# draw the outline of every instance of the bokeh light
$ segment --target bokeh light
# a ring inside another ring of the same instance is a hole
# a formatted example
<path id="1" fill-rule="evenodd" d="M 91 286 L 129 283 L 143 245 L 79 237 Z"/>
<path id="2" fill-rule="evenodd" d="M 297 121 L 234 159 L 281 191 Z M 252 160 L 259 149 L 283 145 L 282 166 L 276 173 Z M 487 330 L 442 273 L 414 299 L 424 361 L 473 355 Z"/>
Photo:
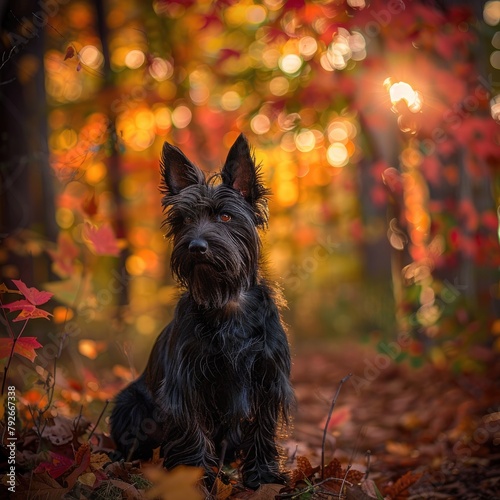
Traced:
<path id="1" fill-rule="evenodd" d="M 145 54 L 141 50 L 133 50 L 129 51 L 125 57 L 125 64 L 128 68 L 132 69 L 136 69 L 140 67 L 144 64 L 145 60 Z"/>
<path id="2" fill-rule="evenodd" d="M 89 67 L 93 69 L 99 69 L 104 64 L 104 59 L 102 54 L 95 46 L 91 45 L 87 45 L 82 48 L 79 53 L 80 60 L 84 65 Z"/>
<path id="3" fill-rule="evenodd" d="M 500 1 L 496 0 L 491 0 L 486 2 L 483 8 L 483 14 L 484 20 L 488 25 L 492 26 L 496 26 L 500 21 Z"/>
<path id="4" fill-rule="evenodd" d="M 252 118 L 250 125 L 253 132 L 259 135 L 267 133 L 271 127 L 271 123 L 269 119 L 265 114 L 259 114 Z"/>
<path id="5" fill-rule="evenodd" d="M 341 167 L 346 166 L 349 160 L 349 156 L 348 151 L 345 145 L 339 142 L 335 142 L 328 147 L 327 152 L 327 160 L 330 165 L 334 167 Z"/>
<path id="6" fill-rule="evenodd" d="M 303 62 L 301 57 L 295 54 L 289 54 L 282 57 L 279 61 L 279 66 L 283 72 L 288 73 L 286 74 L 292 75 L 298 72 L 301 67 Z"/>
<path id="7" fill-rule="evenodd" d="M 389 93 L 391 101 L 394 105 L 402 100 L 406 101 L 409 109 L 413 112 L 417 112 L 421 110 L 422 104 L 422 100 L 420 94 L 413 89 L 408 83 L 404 82 L 399 82 L 391 85 L 389 89 Z"/>

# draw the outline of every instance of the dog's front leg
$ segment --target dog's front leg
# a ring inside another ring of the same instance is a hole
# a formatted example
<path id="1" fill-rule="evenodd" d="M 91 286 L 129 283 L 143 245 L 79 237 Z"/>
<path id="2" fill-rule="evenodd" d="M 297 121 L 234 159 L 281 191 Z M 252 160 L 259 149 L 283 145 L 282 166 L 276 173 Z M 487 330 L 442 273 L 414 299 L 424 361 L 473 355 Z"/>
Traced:
<path id="1" fill-rule="evenodd" d="M 287 479 L 286 475 L 281 472 L 279 463 L 280 457 L 275 441 L 276 435 L 279 410 L 268 405 L 262 405 L 254 419 L 245 423 L 243 427 L 243 441 L 241 446 L 243 455 L 243 464 L 241 472 L 245 486 L 256 490 L 260 484 L 273 483 L 278 483 L 282 484 L 286 483 Z"/>
<path id="2" fill-rule="evenodd" d="M 215 474 L 214 469 L 217 465 L 217 461 L 214 450 L 214 444 L 207 435 L 203 432 L 202 427 L 193 422 L 186 422 L 184 427 L 179 426 L 168 426 L 164 441 L 164 465 L 167 469 L 171 469 L 178 465 L 187 465 L 205 468 L 207 479 L 209 484 L 215 480 Z"/>

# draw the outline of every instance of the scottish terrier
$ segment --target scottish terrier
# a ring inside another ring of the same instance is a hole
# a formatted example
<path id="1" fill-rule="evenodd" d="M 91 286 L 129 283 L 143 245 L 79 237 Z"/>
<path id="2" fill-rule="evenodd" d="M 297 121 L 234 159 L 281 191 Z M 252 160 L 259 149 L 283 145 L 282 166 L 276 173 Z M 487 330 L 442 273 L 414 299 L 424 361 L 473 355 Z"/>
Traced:
<path id="1" fill-rule="evenodd" d="M 268 220 L 267 190 L 262 184 L 260 172 L 245 137 L 241 134 L 231 147 L 221 173 L 207 177 L 177 148 L 168 143 L 163 146 L 161 162 L 163 204 L 165 215 L 166 236 L 173 241 L 171 269 L 183 290 L 171 321 L 157 338 L 144 372 L 140 377 L 118 394 L 111 417 L 111 433 L 123 457 L 147 459 L 155 448 L 161 447 L 165 466 L 168 470 L 180 464 L 204 467 L 209 481 L 214 481 L 214 472 L 222 459 L 239 461 L 244 485 L 253 489 L 263 483 L 284 482 L 286 477 L 281 468 L 280 455 L 276 440 L 282 428 L 288 421 L 294 397 L 289 379 L 291 364 L 289 346 L 279 314 L 280 294 L 263 275 L 259 229 L 266 228 Z"/>

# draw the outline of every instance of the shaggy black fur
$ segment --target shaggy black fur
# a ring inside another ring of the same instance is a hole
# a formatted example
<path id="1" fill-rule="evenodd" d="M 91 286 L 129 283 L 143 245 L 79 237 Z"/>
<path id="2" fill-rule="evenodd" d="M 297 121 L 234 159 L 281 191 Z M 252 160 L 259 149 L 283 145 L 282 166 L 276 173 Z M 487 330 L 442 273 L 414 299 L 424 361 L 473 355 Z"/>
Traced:
<path id="1" fill-rule="evenodd" d="M 171 264 L 173 274 L 185 290 L 176 307 L 174 318 L 157 339 L 144 373 L 117 396 L 111 419 L 111 432 L 119 451 L 127 458 L 149 458 L 156 447 L 162 446 L 165 466 L 171 468 L 179 464 L 203 466 L 210 480 L 222 454 L 227 459 L 240 458 L 244 484 L 255 489 L 260 483 L 283 482 L 285 477 L 281 470 L 276 438 L 283 423 L 287 423 L 294 398 L 290 382 L 290 356 L 288 342 L 278 312 L 279 295 L 261 275 L 259 228 L 265 228 L 268 220 L 267 195 L 245 137 L 241 134 L 231 148 L 221 173 L 208 179 L 179 149 L 167 143 L 163 147 L 161 163 L 163 202 L 166 213 L 167 236 L 173 240 Z"/>

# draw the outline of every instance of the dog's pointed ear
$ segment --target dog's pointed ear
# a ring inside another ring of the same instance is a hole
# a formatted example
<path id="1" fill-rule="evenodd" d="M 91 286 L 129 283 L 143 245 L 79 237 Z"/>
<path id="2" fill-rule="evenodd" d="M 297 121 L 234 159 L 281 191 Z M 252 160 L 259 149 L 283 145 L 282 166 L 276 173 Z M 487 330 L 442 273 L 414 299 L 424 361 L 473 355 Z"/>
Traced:
<path id="1" fill-rule="evenodd" d="M 189 185 L 196 184 L 201 184 L 205 183 L 205 178 L 201 170 L 188 159 L 180 149 L 166 142 L 163 146 L 160 162 L 161 184 L 160 190 L 167 196 L 177 194 Z"/>
<path id="2" fill-rule="evenodd" d="M 262 183 L 260 171 L 260 167 L 255 165 L 255 159 L 251 152 L 246 137 L 241 133 L 232 146 L 229 151 L 223 168 L 221 174 L 223 184 L 237 190 L 243 197 L 254 209 L 257 219 L 257 225 L 266 225 L 268 217 L 266 197 L 269 193 Z"/>
<path id="3" fill-rule="evenodd" d="M 241 133 L 232 146 L 228 153 L 227 158 L 221 173 L 223 185 L 224 184 L 237 190 L 249 203 L 253 204 L 256 199 L 260 194 L 259 189 L 260 180 L 258 174 L 258 170 L 255 164 L 255 159 L 251 153 L 249 145 L 245 136 Z"/>

